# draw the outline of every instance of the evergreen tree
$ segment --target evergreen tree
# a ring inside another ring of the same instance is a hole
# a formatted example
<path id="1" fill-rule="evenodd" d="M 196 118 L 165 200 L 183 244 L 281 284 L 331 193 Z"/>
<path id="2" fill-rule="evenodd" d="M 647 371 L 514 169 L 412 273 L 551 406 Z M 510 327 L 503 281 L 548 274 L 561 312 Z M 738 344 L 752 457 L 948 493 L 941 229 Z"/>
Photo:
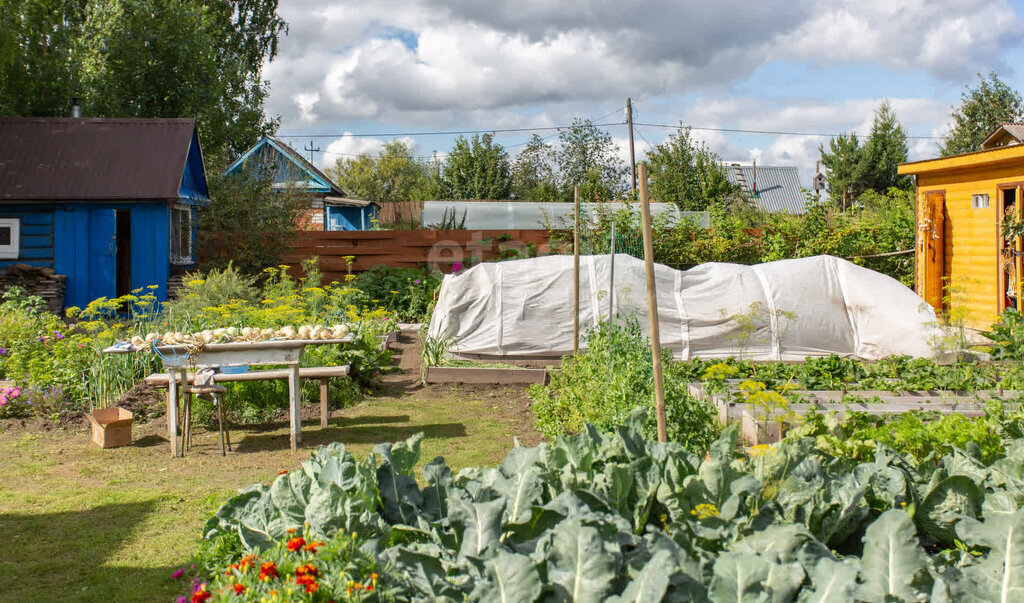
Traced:
<path id="1" fill-rule="evenodd" d="M 884 196 L 890 187 L 908 189 L 912 186 L 910 177 L 899 175 L 897 171 L 898 165 L 907 161 L 908 149 L 906 132 L 899 122 L 889 102 L 885 100 L 879 106 L 874 115 L 871 132 L 861 151 L 860 180 L 860 188 L 873 190 Z"/>
<path id="2" fill-rule="evenodd" d="M 823 147 L 819 145 L 819 150 L 831 200 L 834 204 L 842 206 L 850 204 L 864 189 L 862 181 L 862 164 L 863 150 L 855 133 L 843 134 L 831 139 L 829 143 L 829 151 L 825 151 Z"/>
<path id="3" fill-rule="evenodd" d="M 990 71 L 987 79 L 978 74 L 979 82 L 976 88 L 966 87 L 961 96 L 961 104 L 952 111 L 953 127 L 944 139 L 940 150 L 942 157 L 980 150 L 980 146 L 984 139 L 1002 123 L 1021 121 L 1024 117 L 1024 104 L 1020 93 L 1014 90 L 1001 81 L 995 73 Z"/>

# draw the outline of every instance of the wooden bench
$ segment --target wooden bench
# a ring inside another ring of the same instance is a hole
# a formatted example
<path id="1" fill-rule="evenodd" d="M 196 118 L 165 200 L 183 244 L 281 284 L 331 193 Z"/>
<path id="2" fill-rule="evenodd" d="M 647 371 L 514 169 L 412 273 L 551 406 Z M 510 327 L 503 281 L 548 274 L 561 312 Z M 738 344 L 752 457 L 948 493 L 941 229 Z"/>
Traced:
<path id="1" fill-rule="evenodd" d="M 348 365 L 325 367 L 299 367 L 299 375 L 300 379 L 318 379 L 320 383 L 320 409 L 321 427 L 327 427 L 329 416 L 328 383 L 331 378 L 348 376 L 350 369 Z M 265 370 L 254 370 L 238 373 L 216 373 L 214 380 L 216 384 L 264 380 L 289 379 L 289 369 L 267 369 Z M 143 379 L 146 383 L 157 387 L 168 388 L 169 381 L 167 373 L 154 373 Z M 194 384 L 196 374 L 189 372 L 188 377 L 189 384 Z"/>

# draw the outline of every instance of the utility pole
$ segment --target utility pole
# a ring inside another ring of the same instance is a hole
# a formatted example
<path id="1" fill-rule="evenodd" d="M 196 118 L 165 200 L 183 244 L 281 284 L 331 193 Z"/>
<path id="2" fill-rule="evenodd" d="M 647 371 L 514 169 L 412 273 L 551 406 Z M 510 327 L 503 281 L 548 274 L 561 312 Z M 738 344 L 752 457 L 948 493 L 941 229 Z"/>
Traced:
<path id="1" fill-rule="evenodd" d="M 637 191 L 637 178 L 635 157 L 634 150 L 633 122 L 632 115 L 631 98 L 626 98 L 626 116 L 628 127 L 628 135 L 631 170 L 631 196 L 635 199 Z"/>
<path id="2" fill-rule="evenodd" d="M 305 147 L 302 149 L 310 153 L 310 163 L 313 163 L 313 153 L 322 150 L 318 147 L 314 147 L 313 140 L 310 140 L 309 147 Z"/>

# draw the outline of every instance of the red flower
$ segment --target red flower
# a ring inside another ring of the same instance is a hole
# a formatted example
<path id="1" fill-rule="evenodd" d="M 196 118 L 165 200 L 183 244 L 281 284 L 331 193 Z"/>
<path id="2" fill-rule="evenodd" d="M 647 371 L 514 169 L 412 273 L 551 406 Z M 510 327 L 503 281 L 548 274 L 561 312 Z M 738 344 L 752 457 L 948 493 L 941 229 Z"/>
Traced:
<path id="1" fill-rule="evenodd" d="M 240 583 L 235 583 L 233 586 L 234 590 L 236 594 L 241 594 L 245 591 L 246 587 L 242 584 Z"/>
<path id="2" fill-rule="evenodd" d="M 303 548 L 306 542 L 302 537 L 296 537 L 289 540 L 287 544 L 287 547 L 290 552 L 296 552 Z"/>
<path id="3" fill-rule="evenodd" d="M 259 579 L 262 581 L 278 577 L 278 573 L 276 563 L 272 562 L 264 562 L 260 568 L 260 574 Z"/>
<path id="4" fill-rule="evenodd" d="M 283 475 L 288 473 L 288 470 L 283 470 L 279 471 L 278 475 Z"/>
<path id="5" fill-rule="evenodd" d="M 201 588 L 193 593 L 191 599 L 191 603 L 202 603 L 207 600 L 212 598 L 212 594 L 205 589 L 205 584 Z"/>
<path id="6" fill-rule="evenodd" d="M 369 585 L 367 585 L 366 588 L 367 591 L 372 591 L 374 590 L 374 586 L 371 584 Z"/>

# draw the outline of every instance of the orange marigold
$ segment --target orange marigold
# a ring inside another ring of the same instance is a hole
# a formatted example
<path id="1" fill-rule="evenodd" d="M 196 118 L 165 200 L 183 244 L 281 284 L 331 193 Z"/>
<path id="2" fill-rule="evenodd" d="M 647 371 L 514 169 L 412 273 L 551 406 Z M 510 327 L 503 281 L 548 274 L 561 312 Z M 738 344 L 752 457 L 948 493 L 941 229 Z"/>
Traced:
<path id="1" fill-rule="evenodd" d="M 276 563 L 272 562 L 265 562 L 261 564 L 260 571 L 259 579 L 262 581 L 278 577 L 278 573 Z"/>
<path id="2" fill-rule="evenodd" d="M 324 542 L 310 542 L 305 546 L 304 550 L 311 553 L 316 554 L 318 548 L 324 546 Z"/>
<path id="3" fill-rule="evenodd" d="M 242 594 L 246 589 L 246 587 L 241 583 L 235 583 L 233 586 L 234 590 L 236 594 Z"/>
<path id="4" fill-rule="evenodd" d="M 191 603 L 202 603 L 212 598 L 213 595 L 205 589 L 205 584 L 203 584 L 198 591 L 193 592 L 191 599 Z"/>
<path id="5" fill-rule="evenodd" d="M 240 571 L 245 572 L 249 567 L 253 567 L 258 559 L 258 557 L 252 554 L 243 556 L 240 565 Z"/>
<path id="6" fill-rule="evenodd" d="M 303 548 L 306 543 L 303 537 L 294 537 L 288 541 L 287 545 L 287 549 L 291 552 L 296 552 Z"/>

